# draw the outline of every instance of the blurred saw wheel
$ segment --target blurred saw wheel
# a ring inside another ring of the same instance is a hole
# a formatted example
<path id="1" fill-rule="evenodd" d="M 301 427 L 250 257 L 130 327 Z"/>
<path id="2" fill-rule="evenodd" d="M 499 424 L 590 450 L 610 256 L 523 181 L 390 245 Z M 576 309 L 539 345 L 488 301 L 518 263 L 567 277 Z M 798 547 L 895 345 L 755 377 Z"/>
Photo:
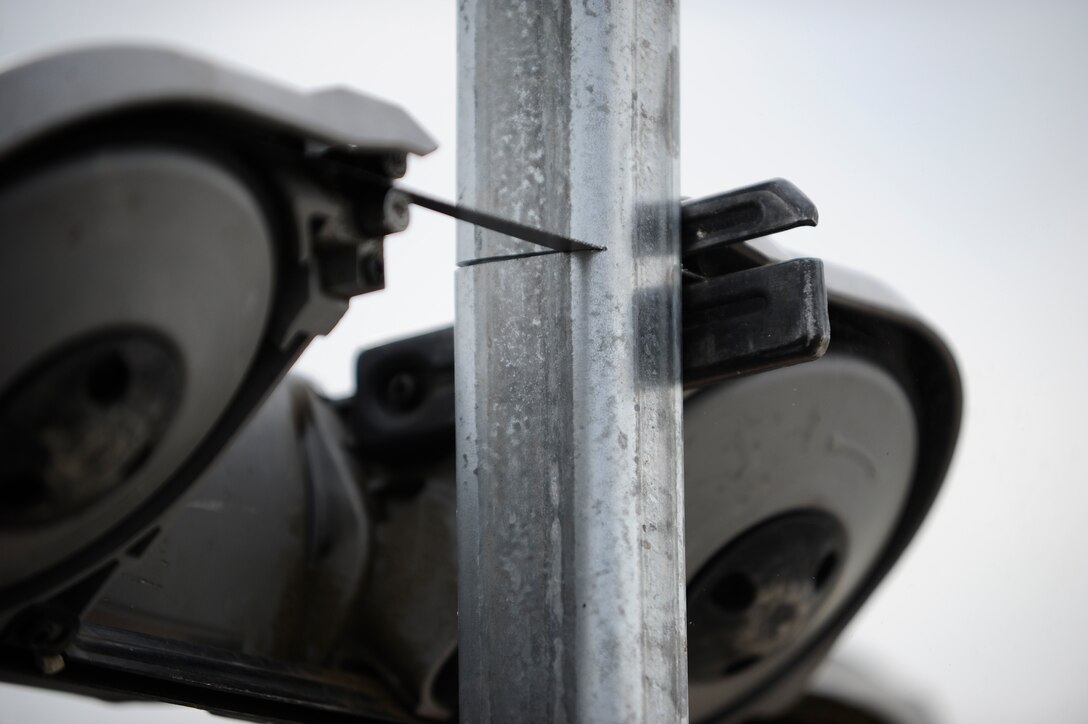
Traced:
<path id="1" fill-rule="evenodd" d="M 337 90 L 303 94 L 179 53 L 151 48 L 119 46 L 86 49 L 36 60 L 0 74 L 0 301 L 5 311 L 0 324 L 0 551 L 0 627 L 9 646 L 38 648 L 32 624 L 46 608 L 52 621 L 76 620 L 97 589 L 79 582 L 104 577 L 125 549 L 146 544 L 160 517 L 217 454 L 314 336 L 332 330 L 352 296 L 384 288 L 382 239 L 407 225 L 406 204 L 388 204 L 393 191 L 360 182 L 332 150 L 366 170 L 389 178 L 403 174 L 407 153 L 427 153 L 435 145 L 404 111 L 372 98 Z M 67 632 L 43 643 L 59 649 Z"/>
<path id="2" fill-rule="evenodd" d="M 736 722 L 784 714 L 802 694 L 810 673 L 823 659 L 834 640 L 896 560 L 927 513 L 946 472 L 958 433 L 962 394 L 956 366 L 945 344 L 888 292 L 869 280 L 832 268 L 828 272 L 831 344 L 821 360 L 705 387 L 690 394 L 685 402 L 685 462 L 690 708 L 692 721 Z M 768 260 L 752 246 L 744 252 Z M 763 242 L 775 257 L 782 252 Z"/>

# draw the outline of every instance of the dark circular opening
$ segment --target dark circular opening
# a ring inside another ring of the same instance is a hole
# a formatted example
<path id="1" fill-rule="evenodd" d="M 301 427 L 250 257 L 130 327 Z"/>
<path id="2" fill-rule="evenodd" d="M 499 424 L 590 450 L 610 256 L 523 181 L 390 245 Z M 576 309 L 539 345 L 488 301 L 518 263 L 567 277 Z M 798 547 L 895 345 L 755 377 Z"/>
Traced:
<path id="1" fill-rule="evenodd" d="M 405 412 L 409 411 L 418 405 L 422 397 L 422 391 L 419 379 L 415 374 L 407 371 L 401 371 L 390 376 L 386 384 L 385 395 L 386 402 L 389 407 L 400 412 Z"/>
<path id="2" fill-rule="evenodd" d="M 801 636 L 814 634 L 811 619 L 820 609 L 836 581 L 841 578 L 847 547 L 845 532 L 839 520 L 827 512 L 802 508 L 760 521 L 731 540 L 696 573 L 688 592 L 689 633 L 688 668 L 692 681 L 719 681 L 800 644 Z"/>
<path id="3" fill-rule="evenodd" d="M 409 211 L 407 199 L 401 195 L 397 194 L 393 198 L 390 204 L 390 214 L 396 220 L 402 219 Z"/>
<path id="4" fill-rule="evenodd" d="M 726 574 L 714 587 L 712 597 L 716 604 L 722 609 L 731 613 L 739 613 L 748 609 L 755 601 L 758 591 L 750 577 L 742 573 L 733 573 Z"/>
<path id="5" fill-rule="evenodd" d="M 817 591 L 822 590 L 829 581 L 837 569 L 839 560 L 838 554 L 834 551 L 829 551 L 821 560 L 817 570 L 813 579 L 814 587 Z"/>
<path id="6" fill-rule="evenodd" d="M 37 526 L 58 521 L 102 499 L 127 481 L 150 460 L 169 428 L 182 396 L 184 379 L 180 357 L 172 344 L 155 333 L 136 329 L 107 330 L 60 345 L 52 354 L 35 360 L 0 398 L 0 507 L 0 525 Z"/>
<path id="7" fill-rule="evenodd" d="M 760 657 L 753 655 L 743 657 L 735 660 L 726 665 L 722 672 L 722 676 L 732 676 L 750 668 L 760 661 Z"/>
<path id="8" fill-rule="evenodd" d="M 115 404 L 126 396 L 131 382 L 131 371 L 129 365 L 119 352 L 113 350 L 94 362 L 88 370 L 86 381 L 86 390 L 90 398 L 99 405 L 106 406 Z"/>

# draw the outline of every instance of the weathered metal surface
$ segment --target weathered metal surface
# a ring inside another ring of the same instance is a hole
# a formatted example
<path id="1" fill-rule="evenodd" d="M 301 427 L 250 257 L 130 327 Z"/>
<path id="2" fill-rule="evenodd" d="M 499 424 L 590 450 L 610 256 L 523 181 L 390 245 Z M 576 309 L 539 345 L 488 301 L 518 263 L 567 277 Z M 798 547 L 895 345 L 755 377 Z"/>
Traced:
<path id="1" fill-rule="evenodd" d="M 598 254 L 532 256 L 458 270 L 457 366 L 461 715 L 464 721 L 679 721 L 687 719 L 679 318 L 679 207 L 677 193 L 676 7 L 657 2 L 510 5 L 496 0 L 467 0 L 460 14 L 459 203 L 609 248 Z M 533 247 L 479 228 L 462 227 L 459 238 L 460 261 L 534 251 Z"/>

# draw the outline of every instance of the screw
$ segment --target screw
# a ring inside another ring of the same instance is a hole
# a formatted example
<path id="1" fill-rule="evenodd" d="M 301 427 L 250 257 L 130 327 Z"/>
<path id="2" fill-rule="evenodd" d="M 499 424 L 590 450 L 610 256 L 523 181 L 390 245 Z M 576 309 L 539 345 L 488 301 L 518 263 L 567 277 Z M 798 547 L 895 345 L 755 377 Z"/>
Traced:
<path id="1" fill-rule="evenodd" d="M 380 166 L 381 172 L 385 175 L 391 178 L 399 178 L 405 175 L 407 168 L 407 159 L 406 154 L 386 154 L 381 157 Z"/>
<path id="2" fill-rule="evenodd" d="M 35 658 L 36 663 L 42 674 L 49 676 L 59 673 L 64 670 L 66 663 L 64 657 L 59 654 L 48 654 L 44 655 L 38 654 Z"/>
<path id="3" fill-rule="evenodd" d="M 408 411 L 418 403 L 419 386 L 417 378 L 411 372 L 399 372 L 390 377 L 386 387 L 386 400 L 390 407 L 399 411 Z"/>
<path id="4" fill-rule="evenodd" d="M 406 229 L 409 222 L 409 209 L 410 201 L 407 195 L 397 189 L 390 189 L 384 197 L 382 206 L 383 220 L 383 226 L 386 233 L 397 233 Z"/>

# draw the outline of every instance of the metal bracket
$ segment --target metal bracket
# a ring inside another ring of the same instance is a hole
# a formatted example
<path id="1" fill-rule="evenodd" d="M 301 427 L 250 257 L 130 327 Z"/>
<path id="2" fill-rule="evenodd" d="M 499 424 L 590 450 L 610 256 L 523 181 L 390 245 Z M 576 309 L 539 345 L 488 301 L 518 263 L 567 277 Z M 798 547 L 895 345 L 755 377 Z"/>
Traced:
<path id="1" fill-rule="evenodd" d="M 818 222 L 818 212 L 813 202 L 792 183 L 784 179 L 779 178 L 700 199 L 686 201 L 682 204 L 681 221 L 682 254 L 685 261 L 723 247 L 801 226 L 815 226 Z"/>
<path id="2" fill-rule="evenodd" d="M 723 379 L 813 360 L 821 357 L 829 344 L 830 334 L 822 263 L 816 259 L 801 259 L 741 270 L 730 263 L 731 247 L 741 242 L 804 225 L 815 226 L 819 218 L 815 205 L 795 185 L 783 179 L 775 179 L 751 186 L 682 204 L 681 221 L 682 251 L 686 283 L 683 290 L 683 354 L 685 387 L 694 387 Z"/>
<path id="3" fill-rule="evenodd" d="M 700 386 L 718 380 L 814 360 L 822 356 L 831 340 L 822 262 L 817 259 L 798 259 L 737 272 L 684 286 L 683 294 L 683 344 L 684 382 L 686 387 Z"/>

